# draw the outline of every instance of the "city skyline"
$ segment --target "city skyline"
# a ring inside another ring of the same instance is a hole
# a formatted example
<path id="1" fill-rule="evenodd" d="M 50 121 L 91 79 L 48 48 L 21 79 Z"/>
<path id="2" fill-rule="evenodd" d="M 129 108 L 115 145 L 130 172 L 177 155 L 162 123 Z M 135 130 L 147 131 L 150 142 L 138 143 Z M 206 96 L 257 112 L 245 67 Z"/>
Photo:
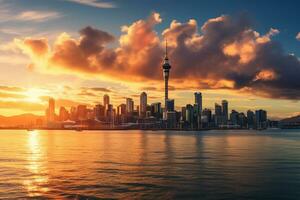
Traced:
<path id="1" fill-rule="evenodd" d="M 224 4 L 222 9 L 213 8 L 210 3 L 203 3 L 204 7 L 210 7 L 211 11 L 204 14 L 197 14 L 193 9 L 183 16 L 173 14 L 167 4 L 175 10 L 180 10 L 179 5 L 164 1 L 158 10 L 151 4 L 150 8 L 141 7 L 144 13 L 136 12 L 129 17 L 125 13 L 129 8 L 119 1 L 112 1 L 105 4 L 79 4 L 74 1 L 48 1 L 49 9 L 37 1 L 28 0 L 28 6 L 20 1 L 0 1 L 0 8 L 4 11 L 0 21 L 2 27 L 0 31 L 1 50 L 0 101 L 0 115 L 10 116 L 25 113 L 43 114 L 49 97 L 55 98 L 57 107 L 63 106 L 68 108 L 82 104 L 92 107 L 101 102 L 104 94 L 108 94 L 115 108 L 130 97 L 138 105 L 141 92 L 145 91 L 148 96 L 148 104 L 161 101 L 164 108 L 164 84 L 161 69 L 164 58 L 165 39 L 168 38 L 169 47 L 168 57 L 170 58 L 172 67 L 168 84 L 171 99 L 175 99 L 175 109 L 179 110 L 182 106 L 193 103 L 193 93 L 200 91 L 203 96 L 203 108 L 214 109 L 214 103 L 227 99 L 230 103 L 230 110 L 242 111 L 265 109 L 271 119 L 283 118 L 299 114 L 299 86 L 296 79 L 299 74 L 299 42 L 296 38 L 299 32 L 292 25 L 284 27 L 286 18 L 276 24 L 272 20 L 269 24 L 262 18 L 260 10 L 253 10 L 249 5 L 247 15 L 231 11 Z M 238 32 L 211 38 L 217 30 L 227 32 L 226 26 Z M 112 23 L 107 23 L 103 17 L 110 16 L 109 11 L 114 11 Z M 70 21 L 71 16 L 82 16 L 78 23 Z M 95 12 L 98 20 L 91 18 L 89 12 Z M 228 4 L 238 7 L 240 3 L 233 1 Z M 220 50 L 216 39 L 223 45 Z M 16 17 L 11 17 L 13 10 Z M 269 55 L 268 51 L 277 53 Z M 256 25 L 252 20 L 261 24 Z M 211 46 L 205 48 L 206 43 Z M 197 51 L 197 56 L 192 53 Z M 274 9 L 280 9 L 275 5 Z M 266 7 L 263 2 L 262 8 Z"/>
<path id="2" fill-rule="evenodd" d="M 64 107 L 60 106 L 58 115 L 55 112 L 55 100 L 50 97 L 48 101 L 48 107 L 46 110 L 44 119 L 37 119 L 36 122 L 31 121 L 26 127 L 44 128 L 51 129 L 74 129 L 80 131 L 84 129 L 141 129 L 164 130 L 168 129 L 175 130 L 197 130 L 220 129 L 253 129 L 262 130 L 272 127 L 278 127 L 284 125 L 284 123 L 269 120 L 267 116 L 267 111 L 261 109 L 253 111 L 249 110 L 245 113 L 234 110 L 229 114 L 228 109 L 228 100 L 222 100 L 221 105 L 215 102 L 215 110 L 203 108 L 202 92 L 194 92 L 194 104 L 187 104 L 179 110 L 175 109 L 175 103 L 176 99 L 169 98 L 169 87 L 168 83 L 170 78 L 170 69 L 172 68 L 168 57 L 168 46 L 166 38 L 165 49 L 165 55 L 162 67 L 164 86 L 164 108 L 161 102 L 156 102 L 148 105 L 148 96 L 146 92 L 140 93 L 140 99 L 139 104 L 135 106 L 134 99 L 127 97 L 126 101 L 116 107 L 110 103 L 110 97 L 106 93 L 103 97 L 103 102 L 92 107 L 88 108 L 87 105 L 81 105 L 71 107 L 69 111 Z"/>

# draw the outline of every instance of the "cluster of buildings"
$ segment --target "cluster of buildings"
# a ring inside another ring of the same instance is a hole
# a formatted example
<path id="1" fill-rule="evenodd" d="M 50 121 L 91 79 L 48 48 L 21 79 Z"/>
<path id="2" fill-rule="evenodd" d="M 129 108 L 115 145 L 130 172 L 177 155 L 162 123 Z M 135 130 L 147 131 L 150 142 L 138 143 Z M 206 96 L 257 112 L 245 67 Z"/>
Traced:
<path id="1" fill-rule="evenodd" d="M 148 105 L 147 98 L 147 93 L 143 92 L 140 95 L 140 100 L 138 105 L 136 105 L 132 98 L 126 98 L 125 102 L 115 107 L 110 103 L 110 98 L 107 94 L 103 96 L 103 104 L 98 104 L 91 108 L 86 105 L 79 105 L 76 107 L 72 107 L 68 110 L 64 107 L 60 107 L 57 114 L 55 111 L 55 100 L 52 98 L 49 99 L 49 105 L 46 111 L 46 115 L 47 127 L 52 128 L 100 128 L 129 128 L 152 129 L 179 129 L 188 130 L 211 129 L 264 129 L 268 127 L 267 112 L 264 110 L 258 110 L 254 111 L 248 110 L 247 113 L 239 112 L 233 109 L 229 114 L 228 109 L 228 101 L 224 100 L 220 104 L 216 103 L 214 110 L 206 108 L 202 109 L 202 95 L 199 91 L 194 93 L 194 104 L 188 104 L 179 110 L 175 110 L 173 98 L 166 101 L 166 108 L 164 108 L 160 102 L 155 102 Z"/>
<path id="2" fill-rule="evenodd" d="M 162 65 L 165 88 L 164 95 L 164 105 L 159 102 L 148 104 L 147 99 L 147 93 L 143 92 L 140 95 L 140 99 L 139 103 L 136 107 L 132 98 L 126 98 L 127 101 L 114 108 L 110 102 L 110 98 L 107 94 L 103 96 L 103 104 L 98 104 L 91 108 L 84 105 L 79 105 L 68 110 L 64 107 L 60 107 L 58 115 L 55 112 L 55 99 L 49 98 L 49 105 L 46 114 L 47 127 L 52 128 L 88 128 L 92 129 L 103 128 L 127 128 L 150 129 L 180 129 L 189 130 L 210 129 L 243 128 L 264 129 L 268 127 L 267 112 L 263 110 L 256 110 L 255 112 L 248 110 L 246 114 L 233 110 L 229 114 L 228 101 L 224 100 L 219 104 L 215 104 L 214 112 L 210 109 L 202 107 L 202 95 L 199 91 L 194 93 L 194 103 L 186 105 L 179 110 L 175 110 L 175 100 L 170 98 L 169 99 L 168 84 L 171 66 L 167 54 L 167 46 L 163 66 Z"/>

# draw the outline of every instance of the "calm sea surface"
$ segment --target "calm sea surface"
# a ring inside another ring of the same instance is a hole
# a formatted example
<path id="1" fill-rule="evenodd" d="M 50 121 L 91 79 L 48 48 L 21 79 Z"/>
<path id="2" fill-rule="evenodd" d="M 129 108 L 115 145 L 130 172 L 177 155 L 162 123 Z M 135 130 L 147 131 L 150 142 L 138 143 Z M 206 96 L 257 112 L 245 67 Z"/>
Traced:
<path id="1" fill-rule="evenodd" d="M 169 131 L 85 131 L 81 132 L 71 131 L 45 131 L 1 130 L 0 135 L 0 199 L 99 199 L 103 198 L 116 199 L 259 199 L 267 200 L 282 199 L 300 199 L 300 130 L 238 131 L 173 132 Z"/>

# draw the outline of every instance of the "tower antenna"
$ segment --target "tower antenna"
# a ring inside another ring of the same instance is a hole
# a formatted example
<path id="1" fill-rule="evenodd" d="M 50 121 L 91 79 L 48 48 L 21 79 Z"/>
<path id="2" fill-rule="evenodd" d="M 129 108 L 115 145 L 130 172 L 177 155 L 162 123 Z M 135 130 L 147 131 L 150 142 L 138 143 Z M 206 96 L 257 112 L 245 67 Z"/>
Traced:
<path id="1" fill-rule="evenodd" d="M 165 42 L 166 40 L 165 46 L 166 44 L 165 49 L 165 59 L 168 60 L 168 42 L 166 37 L 166 39 Z"/>

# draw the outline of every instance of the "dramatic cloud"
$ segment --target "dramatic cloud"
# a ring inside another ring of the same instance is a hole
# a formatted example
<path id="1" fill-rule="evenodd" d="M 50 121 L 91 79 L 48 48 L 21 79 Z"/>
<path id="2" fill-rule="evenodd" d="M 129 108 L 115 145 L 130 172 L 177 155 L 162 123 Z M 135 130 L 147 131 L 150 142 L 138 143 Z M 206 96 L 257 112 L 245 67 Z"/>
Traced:
<path id="1" fill-rule="evenodd" d="M 113 3 L 101 1 L 95 0 L 65 0 L 68 1 L 80 4 L 94 7 L 99 8 L 113 8 L 116 6 Z"/>
<path id="2" fill-rule="evenodd" d="M 297 79 L 300 75 L 300 62 L 297 57 L 286 53 L 278 42 L 273 41 L 271 37 L 279 33 L 279 30 L 272 28 L 266 34 L 262 35 L 255 31 L 250 20 L 244 16 L 233 17 L 224 15 L 207 21 L 199 28 L 196 20 L 192 19 L 185 23 L 181 23 L 175 20 L 171 22 L 170 26 L 162 32 L 162 36 L 168 39 L 169 47 L 169 57 L 172 65 L 171 74 L 171 82 L 173 88 L 228 89 L 254 93 L 261 96 L 288 99 L 300 99 L 300 83 Z M 79 39 L 71 38 L 67 33 L 62 33 L 53 45 L 51 50 L 46 38 L 37 39 L 27 38 L 23 40 L 15 40 L 19 47 L 30 56 L 34 67 L 49 71 L 54 71 L 106 76 L 116 79 L 133 82 L 140 81 L 150 81 L 152 85 L 147 84 L 143 87 L 161 88 L 153 85 L 162 79 L 161 65 L 164 53 L 164 43 L 153 28 L 162 21 L 158 13 L 152 13 L 148 19 L 136 21 L 130 25 L 122 27 L 122 34 L 119 39 L 119 46 L 115 48 L 108 48 L 108 44 L 114 40 L 114 36 L 104 31 L 91 27 L 87 27 L 81 30 Z"/>

